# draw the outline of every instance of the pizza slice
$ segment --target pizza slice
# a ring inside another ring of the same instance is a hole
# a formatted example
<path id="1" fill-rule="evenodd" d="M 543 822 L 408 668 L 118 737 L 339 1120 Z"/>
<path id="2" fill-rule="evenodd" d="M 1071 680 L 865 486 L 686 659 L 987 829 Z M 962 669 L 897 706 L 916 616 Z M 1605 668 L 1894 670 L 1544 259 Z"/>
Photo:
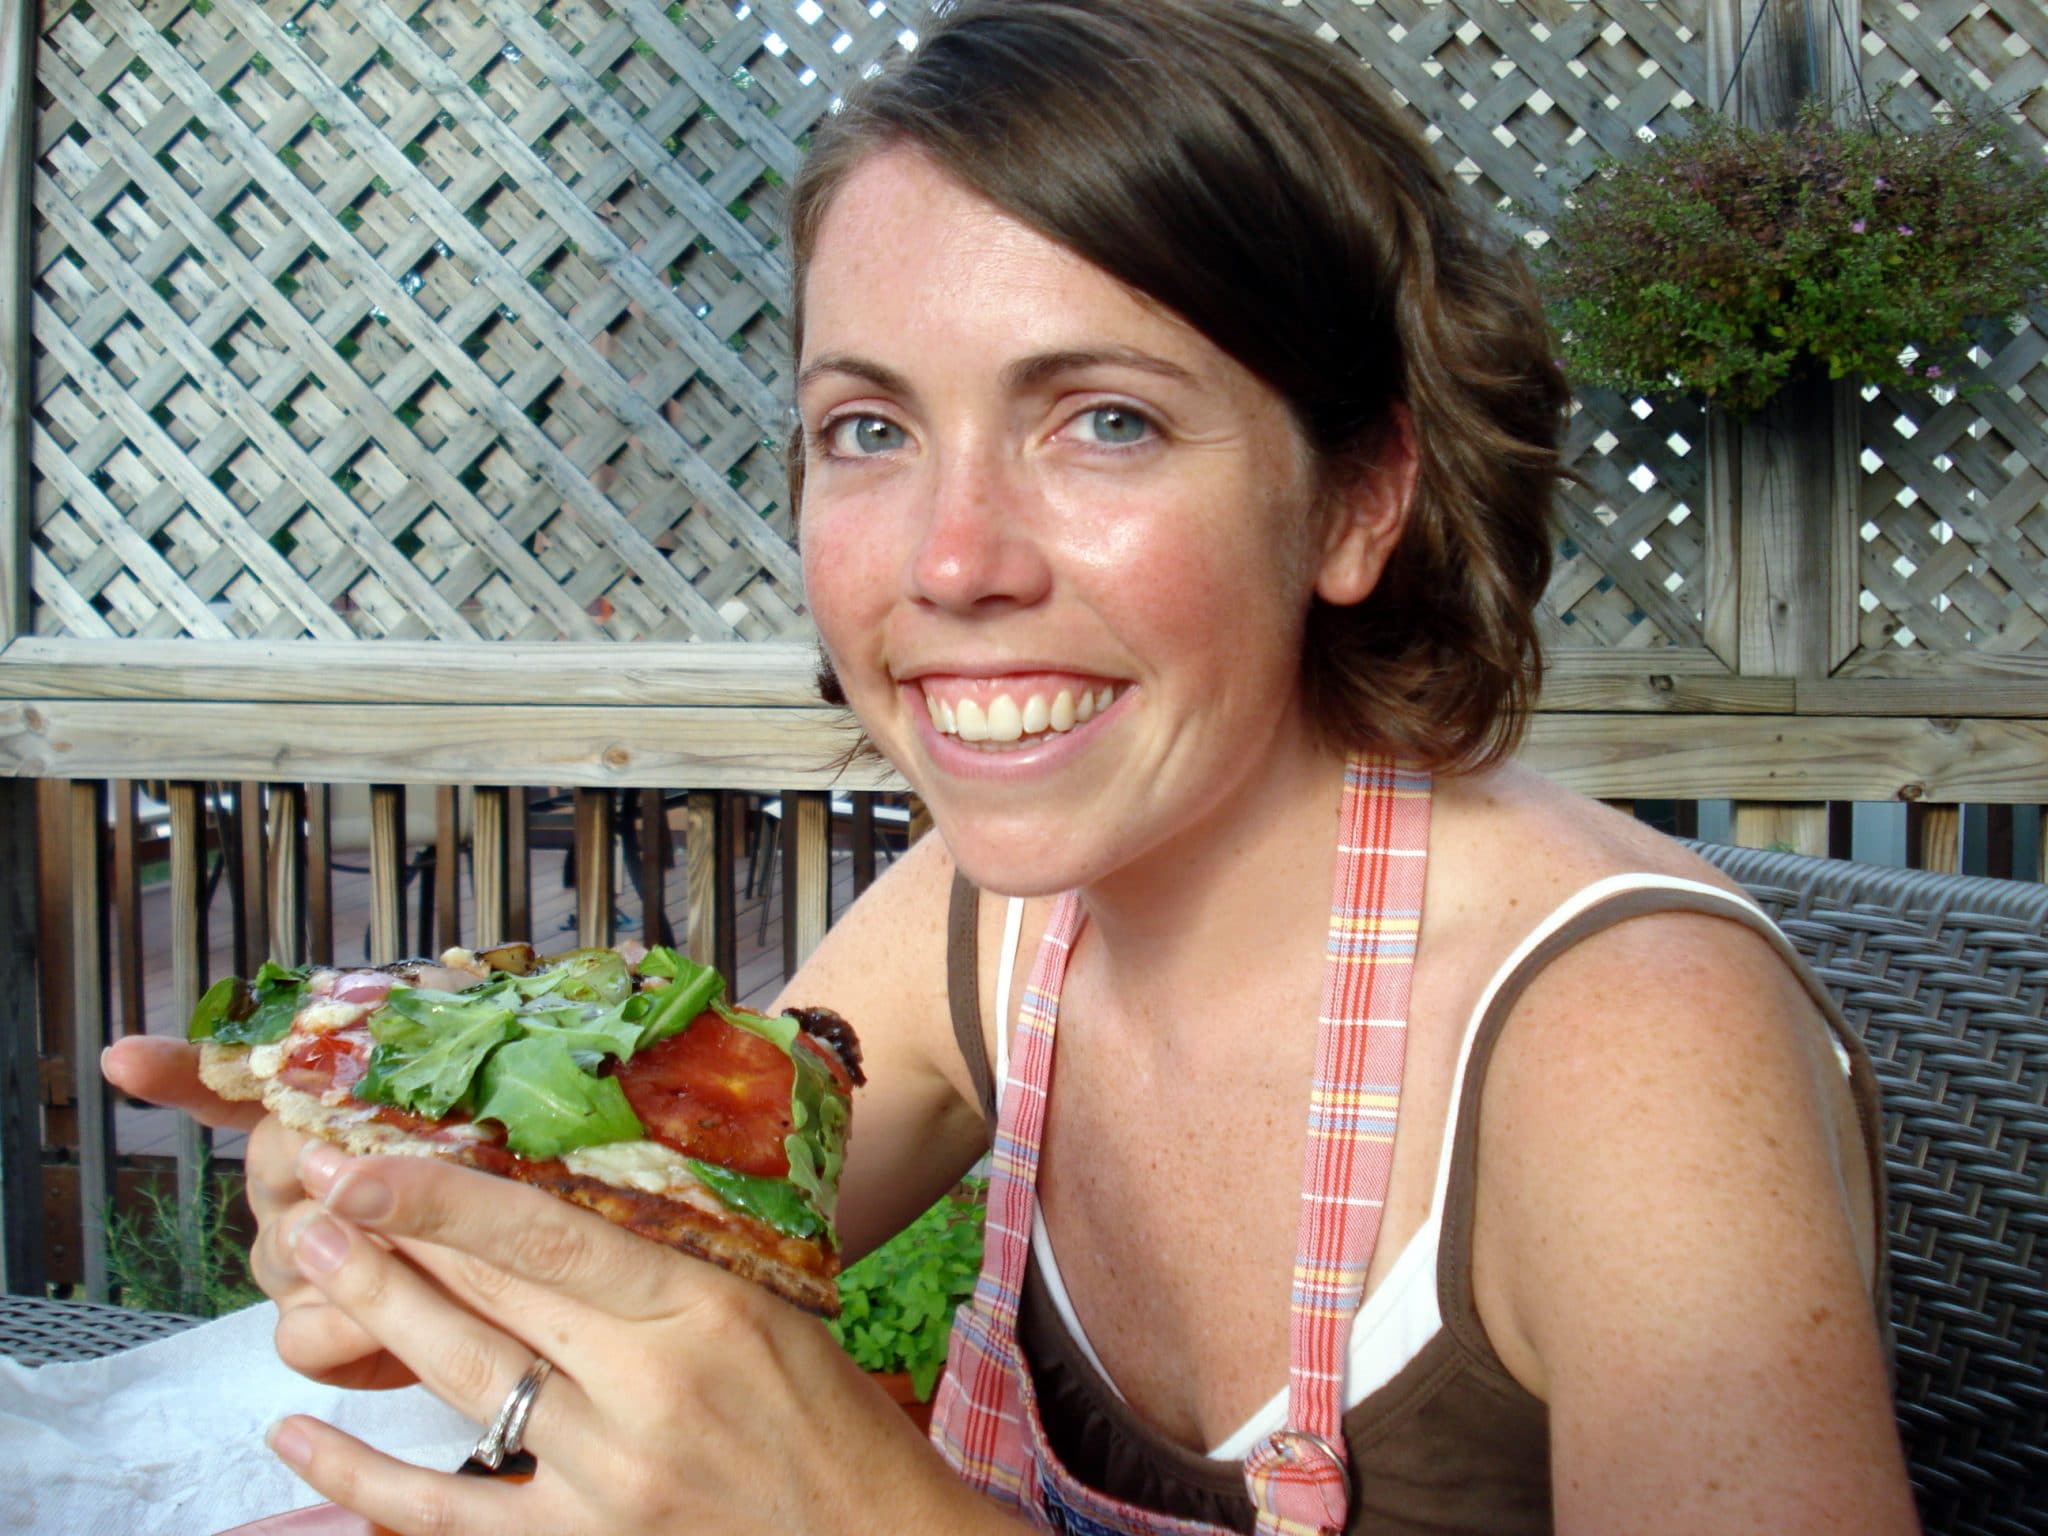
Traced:
<path id="1" fill-rule="evenodd" d="M 538 1186 L 644 1236 L 714 1262 L 821 1316 L 836 1315 L 839 1256 L 833 1221 L 853 1087 L 864 1082 L 857 1040 L 846 1022 L 827 1009 L 798 1009 L 773 1017 L 725 1004 L 718 972 L 658 946 L 633 961 L 616 949 L 579 949 L 541 961 L 526 944 L 365 969 L 263 967 L 251 981 L 225 977 L 202 997 L 187 1034 L 202 1043 L 201 1076 L 223 1098 L 260 1101 L 287 1125 L 356 1153 L 434 1156 Z"/>

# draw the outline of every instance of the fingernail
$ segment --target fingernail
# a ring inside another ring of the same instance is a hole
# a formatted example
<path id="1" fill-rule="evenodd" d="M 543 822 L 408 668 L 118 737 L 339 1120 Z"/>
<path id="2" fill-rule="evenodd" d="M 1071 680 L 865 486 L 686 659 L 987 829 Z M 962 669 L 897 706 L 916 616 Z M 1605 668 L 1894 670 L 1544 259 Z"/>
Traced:
<path id="1" fill-rule="evenodd" d="M 291 1246 L 295 1264 L 303 1273 L 330 1273 L 339 1268 L 348 1251 L 348 1238 L 339 1225 L 322 1215 L 315 1213 L 304 1220 L 291 1232 Z"/>
<path id="2" fill-rule="evenodd" d="M 275 1455 L 294 1468 L 303 1467 L 311 1460 L 312 1446 L 309 1438 L 297 1424 L 289 1420 L 282 1420 L 272 1426 L 266 1437 L 267 1443 Z"/>
<path id="3" fill-rule="evenodd" d="M 296 1171 L 302 1186 L 316 1194 L 326 1191 L 348 1159 L 339 1149 L 327 1143 L 315 1141 L 302 1148 L 296 1163 Z"/>
<path id="4" fill-rule="evenodd" d="M 379 1220 L 389 1214 L 394 1204 L 393 1192 L 382 1180 L 367 1174 L 355 1174 L 344 1179 L 326 1195 L 324 1202 L 329 1209 L 352 1220 L 366 1222 Z"/>

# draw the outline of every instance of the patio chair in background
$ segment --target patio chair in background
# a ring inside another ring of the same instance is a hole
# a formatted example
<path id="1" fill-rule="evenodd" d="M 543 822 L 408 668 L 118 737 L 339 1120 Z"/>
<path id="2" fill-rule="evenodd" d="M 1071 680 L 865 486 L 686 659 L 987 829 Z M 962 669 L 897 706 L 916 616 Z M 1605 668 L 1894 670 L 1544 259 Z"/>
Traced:
<path id="1" fill-rule="evenodd" d="M 2038 1536 L 2048 1529 L 2048 885 L 1887 868 L 1717 845 L 1695 846 L 1750 891 L 1819 973 L 1873 1057 L 1883 1096 L 1897 1409 L 1909 1466 L 1928 1536 Z"/>

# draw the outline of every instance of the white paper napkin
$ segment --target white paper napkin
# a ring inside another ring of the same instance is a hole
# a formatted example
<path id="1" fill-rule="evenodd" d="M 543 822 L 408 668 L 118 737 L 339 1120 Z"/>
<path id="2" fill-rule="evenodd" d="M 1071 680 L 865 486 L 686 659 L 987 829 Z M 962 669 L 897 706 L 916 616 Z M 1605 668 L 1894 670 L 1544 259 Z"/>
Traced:
<path id="1" fill-rule="evenodd" d="M 479 1427 L 419 1388 L 385 1392 L 355 1392 L 321 1386 L 290 1371 L 273 1354 L 276 1308 L 267 1303 L 103 1359 L 30 1368 L 0 1358 L 0 1530 L 44 1532 L 54 1536 L 207 1536 L 264 1516 L 320 1501 L 319 1497 L 272 1455 L 262 1440 L 267 1427 L 289 1412 L 310 1413 L 406 1461 L 449 1469 L 460 1464 L 479 1435 Z"/>

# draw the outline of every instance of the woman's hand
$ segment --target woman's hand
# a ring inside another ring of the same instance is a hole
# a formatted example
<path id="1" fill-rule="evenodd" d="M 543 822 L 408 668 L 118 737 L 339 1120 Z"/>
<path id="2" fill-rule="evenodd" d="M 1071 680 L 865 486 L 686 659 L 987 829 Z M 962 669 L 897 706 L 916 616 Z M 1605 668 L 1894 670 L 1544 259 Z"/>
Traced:
<path id="1" fill-rule="evenodd" d="M 215 1129 L 249 1131 L 245 1162 L 246 1193 L 259 1230 L 250 1255 L 251 1278 L 280 1308 L 275 1342 L 281 1360 L 300 1373 L 327 1384 L 362 1389 L 403 1386 L 412 1383 L 414 1376 L 303 1278 L 283 1245 L 283 1235 L 312 1210 L 297 1169 L 303 1153 L 326 1154 L 338 1162 L 340 1154 L 284 1127 L 258 1103 L 226 1101 L 207 1088 L 198 1076 L 199 1047 L 171 1038 L 138 1036 L 118 1041 L 102 1054 L 102 1071 L 110 1083 L 130 1094 L 178 1110 Z"/>
<path id="2" fill-rule="evenodd" d="M 323 1495 L 401 1533 L 710 1530 L 766 1533 L 1004 1529 L 1008 1519 L 955 1480 L 897 1408 L 855 1369 L 817 1321 L 732 1275 L 639 1238 L 540 1191 L 433 1160 L 390 1158 L 305 1162 L 309 1190 L 324 1203 L 291 1233 L 297 1269 L 449 1404 L 488 1424 L 538 1353 L 556 1366 L 537 1394 L 523 1440 L 540 1465 L 526 1486 L 409 1467 L 311 1418 L 289 1417 L 273 1431 L 271 1447 Z"/>

